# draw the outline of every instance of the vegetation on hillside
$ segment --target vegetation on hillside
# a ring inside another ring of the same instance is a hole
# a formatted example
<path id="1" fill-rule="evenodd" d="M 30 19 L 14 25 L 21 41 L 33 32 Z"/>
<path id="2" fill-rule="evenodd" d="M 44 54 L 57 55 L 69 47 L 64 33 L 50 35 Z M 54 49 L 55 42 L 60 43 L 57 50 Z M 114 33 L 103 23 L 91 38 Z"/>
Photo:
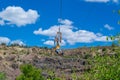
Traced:
<path id="1" fill-rule="evenodd" d="M 29 64 L 24 64 L 26 65 L 21 65 L 20 69 L 22 73 L 21 75 L 16 78 L 16 80 L 44 80 L 44 78 L 41 74 L 41 73 L 40 69 L 38 69 L 33 66 Z"/>
<path id="2" fill-rule="evenodd" d="M 90 71 L 87 71 L 82 75 L 81 80 L 120 80 L 120 75 L 119 77 L 120 73 L 120 53 L 116 53 L 115 55 L 111 55 L 107 56 L 109 55 L 99 56 L 94 57 L 96 58 L 90 59 L 89 58 L 90 65 L 91 63 L 91 67 Z"/>
<path id="3" fill-rule="evenodd" d="M 117 34 L 119 35 L 109 37 L 108 39 L 107 37 L 107 41 L 110 37 L 111 40 L 116 40 L 117 44 L 116 42 L 117 45 L 116 46 L 112 46 L 114 52 L 115 53 L 110 55 L 106 54 L 102 56 L 98 55 L 93 58 L 89 58 L 89 63 L 91 64 L 91 68 L 90 71 L 86 71 L 81 77 L 80 79 L 83 80 L 120 80 L 120 34 Z"/>
<path id="4" fill-rule="evenodd" d="M 1 72 L 0 73 L 0 80 L 6 80 L 6 76 L 5 73 Z"/>
<path id="5" fill-rule="evenodd" d="M 30 64 L 23 64 L 25 65 L 21 65 L 20 69 L 22 73 L 22 74 L 17 77 L 16 80 L 61 80 L 59 78 L 55 77 L 51 78 L 53 77 L 48 77 L 47 79 L 42 75 L 42 71 L 39 69 L 35 67 Z"/>

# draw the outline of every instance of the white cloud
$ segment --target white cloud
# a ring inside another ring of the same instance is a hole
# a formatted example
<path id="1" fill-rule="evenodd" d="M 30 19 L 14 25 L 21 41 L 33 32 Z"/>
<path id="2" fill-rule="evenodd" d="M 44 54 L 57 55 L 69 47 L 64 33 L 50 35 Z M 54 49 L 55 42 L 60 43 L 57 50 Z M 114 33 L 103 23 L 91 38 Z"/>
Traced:
<path id="1" fill-rule="evenodd" d="M 113 0 L 114 3 L 119 3 L 119 0 Z"/>
<path id="2" fill-rule="evenodd" d="M 60 44 L 61 46 L 65 46 L 66 44 L 66 43 L 63 39 L 62 42 Z"/>
<path id="3" fill-rule="evenodd" d="M 54 45 L 54 41 L 52 40 L 47 40 L 49 41 L 45 41 L 43 44 L 49 45 L 52 46 Z"/>
<path id="4" fill-rule="evenodd" d="M 8 37 L 0 37 L 0 45 L 1 43 L 10 44 L 8 43 L 13 44 L 17 44 L 21 46 L 25 46 L 26 44 L 20 40 L 15 40 L 11 41 Z"/>
<path id="5" fill-rule="evenodd" d="M 54 45 L 54 40 L 48 40 L 46 41 L 42 44 L 51 45 L 49 46 L 54 46 L 55 44 Z M 66 44 L 66 43 L 63 39 L 62 42 L 60 44 L 61 46 L 65 46 Z"/>
<path id="6" fill-rule="evenodd" d="M 84 0 L 87 2 L 101 2 L 105 3 L 111 1 L 109 0 Z"/>
<path id="7" fill-rule="evenodd" d="M 0 44 L 3 43 L 8 44 L 10 41 L 10 39 L 6 37 L 0 37 Z"/>
<path id="8" fill-rule="evenodd" d="M 0 25 L 4 25 L 5 24 L 3 20 L 0 20 Z"/>
<path id="9" fill-rule="evenodd" d="M 98 33 L 100 34 L 92 32 L 85 30 L 79 30 L 75 31 L 72 29 L 76 28 L 71 24 L 62 23 L 62 25 L 56 25 L 52 26 L 48 29 L 44 30 L 43 31 L 41 27 L 40 29 L 34 31 L 33 33 L 37 35 L 44 35 L 50 37 L 54 37 L 55 36 L 57 31 L 58 31 L 59 27 L 61 28 L 61 31 L 63 35 L 62 36 L 63 40 L 64 40 L 68 43 L 72 45 L 76 43 L 88 43 L 96 41 L 106 41 L 106 36 L 102 36 L 102 34 Z M 66 18 L 65 20 L 60 21 L 60 23 L 63 22 L 65 22 Z M 48 42 L 51 44 L 53 44 L 53 42 L 51 41 Z M 67 22 L 72 22 L 73 24 L 73 22 L 67 19 L 69 21 Z"/>
<path id="10" fill-rule="evenodd" d="M 28 24 L 34 24 L 38 18 L 40 16 L 36 10 L 29 9 L 28 11 L 25 11 L 23 8 L 15 6 L 8 6 L 7 8 L 0 12 L 0 20 L 1 18 L 0 23 L 1 25 L 8 24 L 13 24 L 18 26 L 18 27 L 27 25 Z"/>
<path id="11" fill-rule="evenodd" d="M 83 0 L 87 2 L 91 2 L 102 3 L 106 3 L 111 2 L 118 3 L 120 1 L 118 0 Z"/>
<path id="12" fill-rule="evenodd" d="M 94 39 L 96 40 L 94 41 L 103 41 L 103 42 L 107 41 L 106 38 L 108 36 L 102 36 Z"/>
<path id="13" fill-rule="evenodd" d="M 100 33 L 95 34 L 98 36 L 102 36 L 102 34 Z"/>
<path id="14" fill-rule="evenodd" d="M 25 46 L 25 43 L 20 40 L 15 40 L 10 42 L 12 43 L 10 44 L 18 44 L 20 46 Z"/>
<path id="15" fill-rule="evenodd" d="M 105 24 L 104 27 L 105 28 L 109 30 L 113 30 L 114 28 L 107 24 Z"/>
<path id="16" fill-rule="evenodd" d="M 73 23 L 73 22 L 67 19 L 63 20 L 62 19 L 58 19 L 58 22 L 65 25 L 72 25 Z"/>

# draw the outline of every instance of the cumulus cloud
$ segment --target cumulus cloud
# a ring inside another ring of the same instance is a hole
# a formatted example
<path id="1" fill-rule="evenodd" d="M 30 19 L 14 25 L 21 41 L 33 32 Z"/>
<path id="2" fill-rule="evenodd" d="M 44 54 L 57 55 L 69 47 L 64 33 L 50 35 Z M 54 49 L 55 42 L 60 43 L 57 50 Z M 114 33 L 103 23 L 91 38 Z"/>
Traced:
<path id="1" fill-rule="evenodd" d="M 7 44 L 10 42 L 10 39 L 6 37 L 0 37 L 0 44 L 4 43 Z"/>
<path id="2" fill-rule="evenodd" d="M 49 45 L 52 46 L 54 45 L 54 41 L 52 40 L 47 40 L 49 41 L 45 41 L 43 44 Z"/>
<path id="3" fill-rule="evenodd" d="M 114 1 L 112 2 L 119 3 L 119 0 L 112 0 Z"/>
<path id="4" fill-rule="evenodd" d="M 34 24 L 38 18 L 40 16 L 36 10 L 28 9 L 30 10 L 25 11 L 22 7 L 14 6 L 8 6 L 7 8 L 0 12 L 0 23 L 1 25 L 10 24 L 17 25 L 18 27 L 27 25 L 28 24 Z"/>
<path id="5" fill-rule="evenodd" d="M 105 24 L 104 27 L 105 28 L 109 30 L 113 30 L 114 28 L 107 24 Z"/>
<path id="6" fill-rule="evenodd" d="M 15 41 L 11 41 L 12 46 L 13 45 L 16 44 L 20 46 L 25 46 L 26 44 L 20 40 L 13 40 Z"/>
<path id="7" fill-rule="evenodd" d="M 66 44 L 66 43 L 63 39 L 62 42 L 60 44 L 61 46 L 65 46 Z"/>
<path id="8" fill-rule="evenodd" d="M 84 0 L 87 2 L 104 2 L 105 3 L 111 1 L 109 0 Z"/>
<path id="9" fill-rule="evenodd" d="M 50 46 L 54 46 L 54 40 L 48 40 L 43 43 L 43 44 L 50 45 Z M 62 42 L 60 44 L 61 46 L 65 46 L 66 44 L 66 43 L 63 39 Z"/>
<path id="10" fill-rule="evenodd" d="M 0 25 L 4 25 L 5 24 L 3 20 L 0 20 Z"/>
<path id="11" fill-rule="evenodd" d="M 33 33 L 37 35 L 42 35 L 50 37 L 54 37 L 55 36 L 57 31 L 58 31 L 59 27 L 61 28 L 61 31 L 63 35 L 62 36 L 63 40 L 72 45 L 76 43 L 88 43 L 96 41 L 101 41 L 102 42 L 106 41 L 106 36 L 104 36 L 101 34 L 100 34 L 85 30 L 76 30 L 75 32 L 74 28 L 75 28 L 72 24 L 73 22 L 67 19 L 63 20 L 60 21 L 58 20 L 61 25 L 56 25 L 52 26 L 48 29 L 44 30 L 41 28 L 37 30 L 36 29 Z M 55 42 L 50 41 L 45 44 L 49 43 L 52 44 Z M 70 22 L 72 23 L 69 24 L 65 24 L 69 22 Z"/>
<path id="12" fill-rule="evenodd" d="M 118 0 L 83 0 L 86 2 L 91 2 L 102 3 L 106 3 L 111 2 L 118 3 L 120 1 Z"/>
<path id="13" fill-rule="evenodd" d="M 58 19 L 58 22 L 65 25 L 72 25 L 73 23 L 73 22 L 67 19 L 63 20 L 62 19 Z"/>

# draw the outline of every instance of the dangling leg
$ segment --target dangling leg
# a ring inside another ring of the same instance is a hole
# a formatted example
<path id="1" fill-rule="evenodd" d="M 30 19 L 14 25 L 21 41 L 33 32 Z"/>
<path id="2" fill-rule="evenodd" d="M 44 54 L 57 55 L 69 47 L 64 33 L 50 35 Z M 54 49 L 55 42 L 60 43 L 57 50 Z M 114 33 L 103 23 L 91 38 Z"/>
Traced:
<path id="1" fill-rule="evenodd" d="M 59 53 L 58 49 L 57 48 L 55 51 L 58 55 Z"/>
<path id="2" fill-rule="evenodd" d="M 62 50 L 60 48 L 58 51 L 59 55 L 63 55 L 64 54 Z"/>

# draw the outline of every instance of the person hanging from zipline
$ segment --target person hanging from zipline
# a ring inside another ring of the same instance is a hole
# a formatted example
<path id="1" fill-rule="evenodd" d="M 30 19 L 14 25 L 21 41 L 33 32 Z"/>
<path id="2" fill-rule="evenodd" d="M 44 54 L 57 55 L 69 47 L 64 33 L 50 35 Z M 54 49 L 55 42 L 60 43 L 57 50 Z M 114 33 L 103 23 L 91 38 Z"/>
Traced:
<path id="1" fill-rule="evenodd" d="M 60 28 L 59 26 L 59 30 L 56 35 L 55 38 L 54 42 L 55 46 L 55 51 L 58 55 L 59 54 L 63 55 L 63 52 L 60 48 L 60 44 L 62 41 L 62 33 L 60 32 Z"/>
<path id="2" fill-rule="evenodd" d="M 62 33 L 60 31 L 60 25 L 59 28 L 58 32 L 57 32 L 54 40 L 55 48 L 54 48 L 56 53 L 60 55 L 63 55 L 64 54 L 62 50 L 60 49 L 60 45 L 62 42 Z M 60 20 L 62 17 L 62 0 L 60 0 Z"/>

